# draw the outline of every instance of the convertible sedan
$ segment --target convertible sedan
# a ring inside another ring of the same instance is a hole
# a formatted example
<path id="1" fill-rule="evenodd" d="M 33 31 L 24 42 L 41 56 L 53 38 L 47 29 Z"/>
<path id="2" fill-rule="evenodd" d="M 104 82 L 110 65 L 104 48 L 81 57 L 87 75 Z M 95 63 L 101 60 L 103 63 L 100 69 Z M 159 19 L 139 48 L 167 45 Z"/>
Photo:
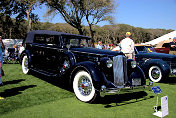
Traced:
<path id="1" fill-rule="evenodd" d="M 137 62 L 144 72 L 146 76 L 148 76 L 151 81 L 155 82 L 159 82 L 163 80 L 167 79 L 170 74 L 175 75 L 176 73 L 176 55 L 167 54 L 161 53 L 157 53 L 154 48 L 150 46 L 140 45 L 139 46 L 135 46 L 135 58 L 136 62 Z"/>

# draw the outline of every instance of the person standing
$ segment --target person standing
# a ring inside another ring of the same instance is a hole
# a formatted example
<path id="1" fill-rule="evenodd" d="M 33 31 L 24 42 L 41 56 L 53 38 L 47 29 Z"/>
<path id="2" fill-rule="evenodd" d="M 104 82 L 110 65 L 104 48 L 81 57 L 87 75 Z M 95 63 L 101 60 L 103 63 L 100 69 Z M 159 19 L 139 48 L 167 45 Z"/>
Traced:
<path id="1" fill-rule="evenodd" d="M 121 50 L 125 55 L 128 59 L 133 59 L 134 55 L 134 43 L 132 39 L 130 38 L 131 34 L 130 32 L 126 32 L 126 38 L 121 41 L 120 44 Z"/>
<path id="2" fill-rule="evenodd" d="M 171 54 L 176 55 L 176 37 L 174 37 L 172 42 L 170 42 L 170 49 L 169 54 Z"/>
<path id="3" fill-rule="evenodd" d="M 0 35 L 0 86 L 2 86 L 3 85 L 2 80 L 1 76 L 2 78 L 2 71 L 3 57 L 3 53 L 2 52 L 5 48 L 4 44 L 2 40 L 2 37 Z"/>
<path id="4" fill-rule="evenodd" d="M 103 48 L 101 41 L 99 41 L 97 46 L 96 47 L 96 48 L 101 49 Z"/>
<path id="5" fill-rule="evenodd" d="M 25 50 L 24 46 L 21 44 L 19 48 L 18 54 L 18 58 L 20 58 L 21 53 Z"/>

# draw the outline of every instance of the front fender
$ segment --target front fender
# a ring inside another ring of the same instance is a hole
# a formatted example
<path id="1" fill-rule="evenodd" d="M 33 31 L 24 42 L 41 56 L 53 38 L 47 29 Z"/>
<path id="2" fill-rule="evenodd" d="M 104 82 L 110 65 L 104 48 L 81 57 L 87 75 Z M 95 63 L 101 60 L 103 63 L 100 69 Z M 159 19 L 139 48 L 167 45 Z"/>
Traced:
<path id="1" fill-rule="evenodd" d="M 71 74 L 72 81 L 74 77 L 74 76 L 78 71 L 83 70 L 87 71 L 90 75 L 91 75 L 92 79 L 95 89 L 100 90 L 102 85 L 108 85 L 109 82 L 107 80 L 103 72 L 100 71 L 98 65 L 90 61 L 84 61 L 86 62 L 81 62 L 76 64 Z"/>
<path id="2" fill-rule="evenodd" d="M 73 53 L 68 51 L 64 52 L 64 55 L 69 58 L 69 60 L 71 64 L 71 66 L 75 65 L 76 61 L 76 59 Z"/>
<path id="3" fill-rule="evenodd" d="M 164 74 L 166 74 L 170 73 L 170 66 L 164 61 L 160 59 L 150 59 L 152 60 L 148 60 L 143 63 L 144 64 L 139 65 L 142 69 L 146 75 L 148 75 L 148 71 L 150 67 L 156 65 L 154 66 L 159 66 Z"/>
<path id="4" fill-rule="evenodd" d="M 146 84 L 146 78 L 144 73 L 142 69 L 138 66 L 132 71 L 131 70 L 131 74 L 130 72 L 129 75 L 128 82 L 132 84 L 132 79 L 137 78 L 141 78 L 141 84 L 144 85 Z"/>
<path id="5" fill-rule="evenodd" d="M 20 64 L 22 64 L 22 60 L 25 55 L 27 55 L 28 59 L 29 63 L 28 61 L 30 67 L 31 63 L 31 55 L 29 50 L 25 50 L 21 53 L 20 58 Z"/>

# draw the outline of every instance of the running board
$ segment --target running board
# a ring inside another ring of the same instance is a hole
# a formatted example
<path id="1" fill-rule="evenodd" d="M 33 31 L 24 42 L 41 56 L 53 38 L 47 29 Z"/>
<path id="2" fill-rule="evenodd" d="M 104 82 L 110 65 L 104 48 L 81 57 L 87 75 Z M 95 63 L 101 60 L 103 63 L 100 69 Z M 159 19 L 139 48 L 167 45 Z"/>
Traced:
<path id="1" fill-rule="evenodd" d="M 48 71 L 34 69 L 32 68 L 29 69 L 33 71 L 41 74 L 49 77 L 57 77 L 57 74 L 46 72 Z"/>

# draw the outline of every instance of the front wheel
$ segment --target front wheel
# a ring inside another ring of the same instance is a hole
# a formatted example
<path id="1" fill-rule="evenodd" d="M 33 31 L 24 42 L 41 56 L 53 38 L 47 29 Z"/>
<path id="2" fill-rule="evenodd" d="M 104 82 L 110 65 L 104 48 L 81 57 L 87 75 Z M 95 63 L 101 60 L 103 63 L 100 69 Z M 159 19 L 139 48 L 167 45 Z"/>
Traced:
<path id="1" fill-rule="evenodd" d="M 163 78 L 163 74 L 160 68 L 161 67 L 155 66 L 151 66 L 149 69 L 149 79 L 154 82 L 160 82 Z"/>
<path id="2" fill-rule="evenodd" d="M 92 79 L 90 75 L 90 74 L 85 71 L 81 71 L 77 72 L 74 78 L 73 83 L 73 89 L 76 96 L 80 101 L 87 102 L 93 102 L 97 96 L 95 89 L 93 85 Z"/>
<path id="3" fill-rule="evenodd" d="M 24 56 L 22 60 L 22 70 L 24 74 L 29 74 L 30 71 L 28 67 L 29 65 L 28 57 L 26 56 Z"/>

